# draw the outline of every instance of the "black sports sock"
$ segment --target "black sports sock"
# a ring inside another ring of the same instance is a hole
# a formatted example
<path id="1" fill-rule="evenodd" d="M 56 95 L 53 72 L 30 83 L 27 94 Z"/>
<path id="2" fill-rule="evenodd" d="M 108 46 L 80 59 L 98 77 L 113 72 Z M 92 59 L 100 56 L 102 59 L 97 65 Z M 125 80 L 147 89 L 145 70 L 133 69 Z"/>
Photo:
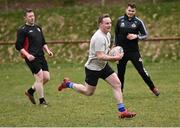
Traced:
<path id="1" fill-rule="evenodd" d="M 44 102 L 46 102 L 44 98 L 39 98 L 40 105 L 41 104 Z"/>
<path id="2" fill-rule="evenodd" d="M 34 89 L 30 88 L 29 87 L 28 92 L 29 94 L 33 95 L 35 91 Z"/>

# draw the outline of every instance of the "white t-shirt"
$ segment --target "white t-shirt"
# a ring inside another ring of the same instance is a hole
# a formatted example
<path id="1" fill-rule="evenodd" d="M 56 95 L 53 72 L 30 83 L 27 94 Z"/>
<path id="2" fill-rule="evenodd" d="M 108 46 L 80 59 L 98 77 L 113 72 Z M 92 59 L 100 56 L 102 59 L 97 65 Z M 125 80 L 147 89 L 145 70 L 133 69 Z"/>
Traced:
<path id="1" fill-rule="evenodd" d="M 107 63 L 107 61 L 99 60 L 96 55 L 97 50 L 98 51 L 102 51 L 106 54 L 108 54 L 110 45 L 110 40 L 111 36 L 110 33 L 104 34 L 106 33 L 103 33 L 99 28 L 94 34 L 91 39 L 90 42 L 89 54 L 88 59 L 85 65 L 85 67 L 91 70 L 99 71 L 103 69 Z"/>

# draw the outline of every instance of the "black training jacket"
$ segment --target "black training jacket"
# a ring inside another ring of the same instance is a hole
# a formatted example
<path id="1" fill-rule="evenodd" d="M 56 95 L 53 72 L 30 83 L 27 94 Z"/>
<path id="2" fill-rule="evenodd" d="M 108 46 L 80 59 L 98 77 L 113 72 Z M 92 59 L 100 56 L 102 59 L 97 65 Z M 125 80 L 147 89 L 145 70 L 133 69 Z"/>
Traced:
<path id="1" fill-rule="evenodd" d="M 129 20 L 127 15 L 125 14 L 124 16 L 120 17 L 119 18 L 116 25 L 115 30 L 115 45 L 118 46 L 122 46 L 124 50 L 124 52 L 128 52 L 131 51 L 129 52 L 139 51 L 138 40 L 139 39 L 141 40 L 146 38 L 148 34 L 144 24 L 140 19 L 135 16 L 130 20 Z M 128 33 L 135 34 L 139 35 L 138 36 L 138 38 L 133 40 L 128 40 L 127 37 Z"/>

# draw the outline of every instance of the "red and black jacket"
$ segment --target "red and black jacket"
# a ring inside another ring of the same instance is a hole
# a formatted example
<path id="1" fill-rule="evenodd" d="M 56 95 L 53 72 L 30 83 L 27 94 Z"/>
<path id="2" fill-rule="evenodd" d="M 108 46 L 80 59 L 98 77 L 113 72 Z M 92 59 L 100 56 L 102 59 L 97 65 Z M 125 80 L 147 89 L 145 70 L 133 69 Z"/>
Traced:
<path id="1" fill-rule="evenodd" d="M 26 25 L 21 26 L 17 31 L 17 38 L 15 46 L 18 51 L 19 49 L 19 51 L 24 48 L 27 52 L 35 56 L 36 57 L 40 57 L 44 55 L 43 49 L 43 45 L 47 44 L 45 42 L 45 41 L 41 27 L 37 26 L 39 25 L 30 26 L 25 24 Z"/>

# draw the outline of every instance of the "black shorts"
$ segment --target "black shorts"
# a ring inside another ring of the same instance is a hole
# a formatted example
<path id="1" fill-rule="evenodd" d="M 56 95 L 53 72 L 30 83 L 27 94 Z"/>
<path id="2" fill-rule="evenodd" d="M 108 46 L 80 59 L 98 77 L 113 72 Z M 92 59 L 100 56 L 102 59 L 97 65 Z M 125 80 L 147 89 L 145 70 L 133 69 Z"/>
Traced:
<path id="1" fill-rule="evenodd" d="M 25 61 L 28 66 L 33 74 L 37 74 L 41 69 L 44 71 L 49 71 L 47 62 L 44 56 L 42 57 L 36 57 L 33 61 L 29 61 L 26 57 Z"/>
<path id="2" fill-rule="evenodd" d="M 85 73 L 86 75 L 85 82 L 90 85 L 95 86 L 97 85 L 99 77 L 100 78 L 105 79 L 109 76 L 114 73 L 114 72 L 110 66 L 108 65 L 110 64 L 106 64 L 106 65 L 102 70 L 98 71 L 90 70 L 85 67 Z"/>

